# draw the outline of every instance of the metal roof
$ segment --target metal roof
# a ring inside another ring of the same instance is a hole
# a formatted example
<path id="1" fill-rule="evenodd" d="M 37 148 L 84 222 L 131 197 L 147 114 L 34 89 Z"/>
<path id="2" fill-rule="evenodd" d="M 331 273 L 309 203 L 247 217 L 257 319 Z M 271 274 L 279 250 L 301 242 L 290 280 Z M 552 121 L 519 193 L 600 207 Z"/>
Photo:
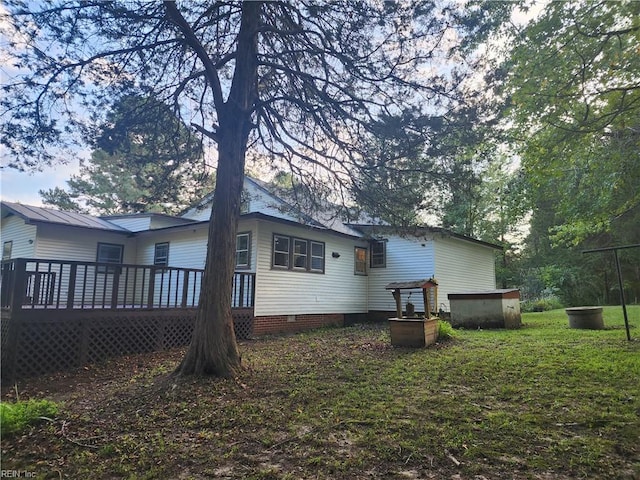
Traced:
<path id="1" fill-rule="evenodd" d="M 131 233 L 130 231 L 111 222 L 91 215 L 57 210 L 48 208 L 38 207 L 11 202 L 2 201 L 2 208 L 7 211 L 3 213 L 3 217 L 9 214 L 14 214 L 22 218 L 28 223 L 47 223 L 86 228 L 125 233 Z"/>

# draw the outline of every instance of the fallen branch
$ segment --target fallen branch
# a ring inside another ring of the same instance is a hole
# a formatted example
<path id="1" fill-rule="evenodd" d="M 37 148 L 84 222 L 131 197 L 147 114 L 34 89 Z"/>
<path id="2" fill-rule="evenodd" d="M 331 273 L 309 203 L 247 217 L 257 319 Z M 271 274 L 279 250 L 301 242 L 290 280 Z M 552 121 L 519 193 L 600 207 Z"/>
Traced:
<path id="1" fill-rule="evenodd" d="M 446 453 L 448 458 L 457 466 L 461 466 L 461 462 L 456 459 L 448 450 L 445 450 L 445 454 Z"/>

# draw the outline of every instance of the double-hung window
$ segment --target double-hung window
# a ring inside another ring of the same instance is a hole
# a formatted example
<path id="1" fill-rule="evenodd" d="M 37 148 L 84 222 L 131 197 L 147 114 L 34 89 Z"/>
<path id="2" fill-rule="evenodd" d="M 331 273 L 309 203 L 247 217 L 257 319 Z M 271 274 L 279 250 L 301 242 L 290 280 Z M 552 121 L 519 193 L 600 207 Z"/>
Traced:
<path id="1" fill-rule="evenodd" d="M 310 241 L 311 249 L 311 260 L 310 271 L 320 273 L 324 273 L 325 257 L 325 247 L 324 243 L 320 242 Z"/>
<path id="2" fill-rule="evenodd" d="M 355 247 L 354 256 L 354 273 L 357 275 L 367 275 L 367 249 L 362 247 Z"/>
<path id="3" fill-rule="evenodd" d="M 156 243 L 154 251 L 154 265 L 159 266 L 168 266 L 169 246 L 169 242 L 165 242 L 161 243 Z"/>
<path id="4" fill-rule="evenodd" d="M 382 268 L 386 267 L 386 241 L 375 241 L 371 243 L 371 260 L 370 264 L 371 268 Z"/>
<path id="5" fill-rule="evenodd" d="M 272 267 L 276 269 L 282 269 L 320 273 L 324 273 L 325 263 L 325 243 L 296 237 L 291 237 L 274 233 L 273 240 Z"/>
<path id="6" fill-rule="evenodd" d="M 281 268 L 290 269 L 290 247 L 291 241 L 290 237 L 279 235 L 274 235 L 273 240 L 273 268 Z"/>
<path id="7" fill-rule="evenodd" d="M 250 255 L 251 237 L 250 232 L 244 232 L 238 234 L 236 238 L 236 265 L 235 265 L 237 269 L 250 269 Z"/>
<path id="8" fill-rule="evenodd" d="M 123 260 L 123 255 L 124 245 L 118 244 L 102 243 L 98 243 L 97 250 L 97 257 L 96 261 L 99 263 L 122 264 Z M 115 273 L 117 269 L 114 267 L 99 265 L 97 271 L 99 273 Z"/>
<path id="9" fill-rule="evenodd" d="M 293 268 L 297 270 L 308 270 L 308 244 L 307 240 L 297 238 L 293 238 Z"/>

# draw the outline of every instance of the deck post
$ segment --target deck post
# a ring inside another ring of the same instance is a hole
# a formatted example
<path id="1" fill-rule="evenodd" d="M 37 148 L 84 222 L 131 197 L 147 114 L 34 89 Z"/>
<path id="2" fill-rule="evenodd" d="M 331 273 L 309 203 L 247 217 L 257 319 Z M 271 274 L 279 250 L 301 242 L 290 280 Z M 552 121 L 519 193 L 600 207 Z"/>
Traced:
<path id="1" fill-rule="evenodd" d="M 66 307 L 68 309 L 73 309 L 74 305 L 76 284 L 77 270 L 77 263 L 71 263 L 70 265 L 69 278 Z"/>
<path id="2" fill-rule="evenodd" d="M 183 285 L 182 294 L 181 307 L 186 309 L 188 296 L 189 286 L 189 279 L 190 273 L 187 269 L 184 272 Z"/>
<path id="3" fill-rule="evenodd" d="M 114 270 L 112 283 L 111 302 L 111 309 L 117 309 L 118 305 L 119 281 L 120 283 L 121 268 L 117 266 Z"/>
<path id="4" fill-rule="evenodd" d="M 156 267 L 151 266 L 149 270 L 150 274 L 148 290 L 147 308 L 153 308 L 154 306 L 155 285 L 155 281 Z"/>
<path id="5" fill-rule="evenodd" d="M 14 282 L 14 287 L 11 296 L 10 308 L 12 312 L 17 312 L 21 310 L 25 299 L 27 284 L 26 263 L 26 259 L 22 258 L 15 259 Z"/>

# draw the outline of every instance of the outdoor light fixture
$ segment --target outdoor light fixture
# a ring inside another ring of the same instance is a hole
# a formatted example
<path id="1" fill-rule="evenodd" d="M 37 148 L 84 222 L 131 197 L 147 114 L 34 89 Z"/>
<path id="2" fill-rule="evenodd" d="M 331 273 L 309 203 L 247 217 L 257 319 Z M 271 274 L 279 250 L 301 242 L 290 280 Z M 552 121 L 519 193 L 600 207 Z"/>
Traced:
<path id="1" fill-rule="evenodd" d="M 332 252 L 332 257 L 334 258 L 338 258 L 340 257 L 340 253 L 338 252 Z"/>

